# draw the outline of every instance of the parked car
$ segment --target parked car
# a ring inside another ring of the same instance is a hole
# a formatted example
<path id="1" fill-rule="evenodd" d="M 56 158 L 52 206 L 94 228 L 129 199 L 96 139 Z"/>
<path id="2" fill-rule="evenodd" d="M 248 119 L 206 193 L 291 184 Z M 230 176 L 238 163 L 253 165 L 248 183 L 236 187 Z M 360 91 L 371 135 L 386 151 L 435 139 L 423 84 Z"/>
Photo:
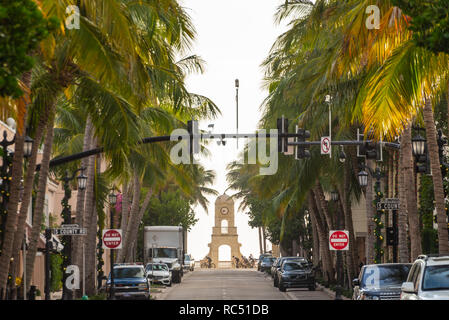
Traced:
<path id="1" fill-rule="evenodd" d="M 271 267 L 276 258 L 271 256 L 267 256 L 265 257 L 264 257 L 261 263 L 260 267 L 260 271 L 269 273 L 270 271 L 271 273 Z"/>
<path id="2" fill-rule="evenodd" d="M 292 257 L 282 257 L 277 261 L 277 265 L 273 267 L 272 268 L 272 272 L 274 272 L 274 274 L 272 274 L 273 280 L 273 285 L 276 287 L 278 287 L 279 277 L 279 271 L 283 263 L 285 263 L 287 261 L 295 261 L 307 264 L 310 268 L 311 266 L 308 262 L 306 258 L 302 257 L 294 256 L 290 256 Z"/>
<path id="3" fill-rule="evenodd" d="M 359 277 L 353 280 L 354 291 L 353 294 L 353 300 L 399 300 L 401 292 L 401 284 L 406 280 L 412 265 L 411 263 L 386 263 L 384 264 L 376 264 L 364 265 L 361 269 Z"/>
<path id="4" fill-rule="evenodd" d="M 169 286 L 173 285 L 172 284 L 172 275 L 167 264 L 161 263 L 148 263 L 145 268 L 146 273 L 151 282 L 156 284 L 159 283 Z"/>
<path id="5" fill-rule="evenodd" d="M 282 257 L 278 257 L 273 263 L 271 268 L 271 272 L 270 273 L 272 278 L 274 278 L 275 270 L 276 272 L 277 267 L 279 267 L 279 262 L 281 258 Z"/>
<path id="6" fill-rule="evenodd" d="M 269 257 L 273 255 L 266 253 L 262 254 L 261 254 L 258 259 L 257 268 L 258 271 L 261 271 L 260 267 L 264 257 Z"/>
<path id="7" fill-rule="evenodd" d="M 183 267 L 185 271 L 192 271 L 194 270 L 195 262 L 193 258 L 192 258 L 190 254 L 185 254 L 184 259 L 184 263 Z"/>
<path id="8" fill-rule="evenodd" d="M 407 279 L 402 285 L 401 290 L 401 300 L 449 300 L 449 255 L 440 256 L 434 255 L 421 255 L 413 264 Z"/>
<path id="9" fill-rule="evenodd" d="M 115 264 L 113 268 L 114 284 L 114 295 L 116 299 L 136 299 L 134 298 L 146 299 L 150 299 L 150 281 L 146 274 L 144 266 L 141 264 L 127 264 Z M 111 275 L 110 273 L 106 285 L 107 292 L 109 293 L 111 288 Z"/>
<path id="10" fill-rule="evenodd" d="M 308 263 L 303 263 L 296 261 L 289 261 L 284 261 L 284 262 L 279 270 L 279 282 L 278 286 L 280 291 L 285 292 L 289 288 L 307 288 L 311 291 L 314 291 L 316 287 L 315 278 L 313 270 Z"/>

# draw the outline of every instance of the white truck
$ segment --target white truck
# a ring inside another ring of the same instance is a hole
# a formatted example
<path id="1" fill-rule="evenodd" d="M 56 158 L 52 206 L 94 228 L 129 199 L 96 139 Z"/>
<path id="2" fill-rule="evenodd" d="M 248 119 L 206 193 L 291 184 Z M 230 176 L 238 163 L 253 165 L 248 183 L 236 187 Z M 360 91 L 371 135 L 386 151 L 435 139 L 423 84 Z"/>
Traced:
<path id="1" fill-rule="evenodd" d="M 183 228 L 179 226 L 144 226 L 144 258 L 145 264 L 154 262 L 155 263 L 163 263 L 167 264 L 172 274 L 172 281 L 175 283 L 180 283 L 183 275 L 184 253 L 185 255 L 184 235 Z"/>

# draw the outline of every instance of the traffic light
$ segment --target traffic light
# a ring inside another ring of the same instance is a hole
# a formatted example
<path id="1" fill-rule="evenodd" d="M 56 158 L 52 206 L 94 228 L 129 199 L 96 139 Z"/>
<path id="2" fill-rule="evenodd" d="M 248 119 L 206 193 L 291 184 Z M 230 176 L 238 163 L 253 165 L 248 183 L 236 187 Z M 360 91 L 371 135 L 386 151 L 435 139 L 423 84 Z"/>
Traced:
<path id="1" fill-rule="evenodd" d="M 278 152 L 280 152 L 284 153 L 288 152 L 288 146 L 287 141 L 288 143 L 288 139 L 289 138 L 281 136 L 284 134 L 288 134 L 288 124 L 289 120 L 283 116 L 282 117 L 277 119 L 278 140 Z"/>
<path id="2" fill-rule="evenodd" d="M 189 149 L 190 155 L 197 154 L 200 152 L 200 143 L 199 134 L 198 121 L 196 120 L 189 120 L 187 123 L 187 129 L 189 133 L 190 137 Z M 196 137 L 193 136 L 195 135 Z"/>
<path id="3" fill-rule="evenodd" d="M 398 243 L 398 237 L 396 229 L 393 227 L 387 227 L 386 230 L 386 244 L 389 245 L 397 245 Z"/>
<path id="4" fill-rule="evenodd" d="M 357 156 L 360 157 L 364 157 L 367 159 L 374 159 L 378 161 L 383 161 L 382 146 L 381 148 L 382 141 L 378 142 L 372 141 L 365 141 L 364 138 L 364 134 L 359 133 L 359 129 L 357 129 L 357 140 L 358 142 L 362 142 L 361 144 L 357 146 Z"/>
<path id="5" fill-rule="evenodd" d="M 295 159 L 297 160 L 311 157 L 310 152 L 306 146 L 302 145 L 303 146 L 297 145 L 295 147 Z M 298 135 L 297 139 L 296 137 L 296 142 L 304 142 L 307 140 L 306 139 L 310 138 L 310 131 L 303 129 L 297 127 L 299 126 L 296 126 L 296 132 Z"/>

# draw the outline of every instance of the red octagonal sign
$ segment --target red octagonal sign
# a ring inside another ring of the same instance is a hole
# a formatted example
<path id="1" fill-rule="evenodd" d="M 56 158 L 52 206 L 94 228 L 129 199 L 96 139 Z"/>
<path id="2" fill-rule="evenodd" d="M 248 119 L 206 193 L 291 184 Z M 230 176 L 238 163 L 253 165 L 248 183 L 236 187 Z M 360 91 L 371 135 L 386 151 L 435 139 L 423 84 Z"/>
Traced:
<path id="1" fill-rule="evenodd" d="M 329 232 L 329 246 L 330 250 L 348 250 L 349 248 L 349 235 L 348 231 L 344 230 L 335 230 Z"/>
<path id="2" fill-rule="evenodd" d="M 105 229 L 107 230 L 103 230 L 103 248 L 110 249 L 121 249 L 122 247 L 122 242 L 121 229 Z"/>

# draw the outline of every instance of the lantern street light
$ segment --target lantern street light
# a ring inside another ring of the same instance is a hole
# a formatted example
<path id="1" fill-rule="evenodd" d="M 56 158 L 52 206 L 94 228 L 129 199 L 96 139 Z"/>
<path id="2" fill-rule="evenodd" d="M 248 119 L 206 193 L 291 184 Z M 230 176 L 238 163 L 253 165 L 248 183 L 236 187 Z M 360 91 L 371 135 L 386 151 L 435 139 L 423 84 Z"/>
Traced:
<path id="1" fill-rule="evenodd" d="M 34 140 L 27 135 L 24 140 L 24 157 L 27 158 L 31 157 L 32 149 Z"/>
<path id="2" fill-rule="evenodd" d="M 419 157 L 425 154 L 425 149 L 426 139 L 424 138 L 418 133 L 418 135 L 413 138 L 412 141 L 412 148 L 413 154 L 415 157 Z"/>
<path id="3" fill-rule="evenodd" d="M 361 169 L 363 170 L 358 173 L 358 178 L 360 186 L 362 187 L 366 187 L 368 183 L 368 174 L 365 170 Z"/>
<path id="4" fill-rule="evenodd" d="M 335 191 L 331 191 L 331 198 L 333 201 L 337 201 L 339 200 L 339 196 L 338 192 L 334 190 Z"/>

